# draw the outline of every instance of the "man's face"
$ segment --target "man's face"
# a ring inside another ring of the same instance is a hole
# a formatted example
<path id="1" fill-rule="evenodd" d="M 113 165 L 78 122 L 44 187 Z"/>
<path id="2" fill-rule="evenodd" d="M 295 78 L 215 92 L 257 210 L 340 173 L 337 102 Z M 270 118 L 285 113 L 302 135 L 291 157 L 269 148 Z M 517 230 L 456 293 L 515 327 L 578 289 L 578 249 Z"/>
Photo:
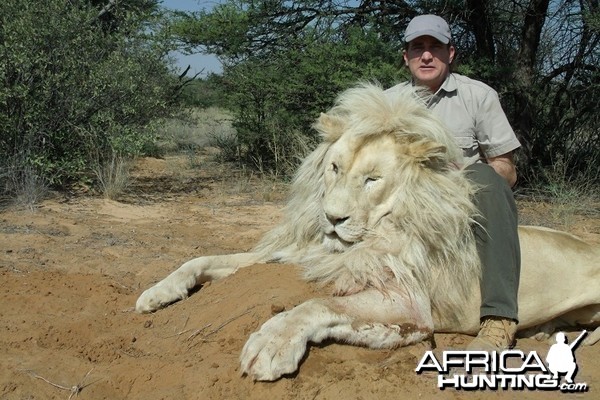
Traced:
<path id="1" fill-rule="evenodd" d="M 449 66 L 454 57 L 455 51 L 454 47 L 442 43 L 436 39 L 430 36 L 421 36 L 408 43 L 408 47 L 403 54 L 404 60 L 417 84 L 428 87 L 433 92 L 437 91 L 442 84 L 449 73 Z"/>

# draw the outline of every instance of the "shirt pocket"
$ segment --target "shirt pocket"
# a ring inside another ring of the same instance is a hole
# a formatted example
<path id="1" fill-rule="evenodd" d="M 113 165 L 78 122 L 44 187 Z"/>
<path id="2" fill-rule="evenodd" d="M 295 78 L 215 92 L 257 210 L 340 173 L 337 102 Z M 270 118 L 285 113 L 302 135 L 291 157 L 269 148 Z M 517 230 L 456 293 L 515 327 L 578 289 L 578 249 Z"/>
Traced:
<path id="1" fill-rule="evenodd" d="M 479 147 L 478 143 L 475 138 L 471 132 L 461 132 L 455 136 L 456 143 L 462 150 L 464 156 L 469 158 L 475 156 L 479 154 Z"/>

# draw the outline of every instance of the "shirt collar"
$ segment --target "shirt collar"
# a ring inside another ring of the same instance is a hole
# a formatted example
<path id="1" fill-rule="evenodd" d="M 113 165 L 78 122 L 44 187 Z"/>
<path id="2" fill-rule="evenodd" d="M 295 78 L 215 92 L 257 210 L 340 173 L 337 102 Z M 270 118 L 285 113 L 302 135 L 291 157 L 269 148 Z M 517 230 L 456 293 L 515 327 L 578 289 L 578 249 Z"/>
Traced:
<path id="1" fill-rule="evenodd" d="M 435 94 L 439 94 L 442 90 L 445 92 L 449 93 L 453 92 L 457 90 L 457 87 L 456 78 L 453 73 L 449 73 L 445 80 L 438 90 Z M 414 79 L 411 79 L 411 83 L 414 87 L 416 84 Z"/>
<path id="2" fill-rule="evenodd" d="M 442 85 L 438 91 L 442 90 L 448 93 L 456 91 L 457 89 L 456 79 L 453 73 L 449 73 Z"/>

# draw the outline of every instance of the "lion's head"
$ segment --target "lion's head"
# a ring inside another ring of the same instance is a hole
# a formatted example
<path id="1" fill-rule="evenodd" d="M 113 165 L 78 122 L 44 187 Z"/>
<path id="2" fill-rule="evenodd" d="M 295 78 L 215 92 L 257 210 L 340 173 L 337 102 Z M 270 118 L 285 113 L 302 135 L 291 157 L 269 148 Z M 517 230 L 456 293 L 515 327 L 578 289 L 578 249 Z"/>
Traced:
<path id="1" fill-rule="evenodd" d="M 426 290 L 434 290 L 440 275 L 472 273 L 477 270 L 477 259 L 470 225 L 475 212 L 471 199 L 473 188 L 460 169 L 462 154 L 442 123 L 431 115 L 418 95 L 411 89 L 389 93 L 374 85 L 363 85 L 343 93 L 330 111 L 320 116 L 314 127 L 322 134 L 323 142 L 301 166 L 292 189 L 292 196 L 288 204 L 286 222 L 262 241 L 279 259 L 306 265 L 306 278 L 335 284 L 336 291 L 343 293 L 371 286 L 383 288 L 390 284 L 418 286 Z"/>
<path id="2" fill-rule="evenodd" d="M 441 123 L 429 114 L 413 91 L 386 93 L 376 86 L 366 85 L 345 92 L 340 98 L 337 105 L 329 113 L 321 115 L 315 126 L 329 144 L 329 148 L 323 158 L 323 179 L 324 191 L 322 199 L 321 228 L 324 235 L 323 241 L 326 247 L 335 251 L 342 251 L 367 238 L 396 230 L 394 224 L 404 217 L 406 210 L 397 208 L 411 199 L 406 190 L 418 181 L 423 182 L 430 181 L 432 176 L 445 174 L 456 169 L 463 157 Z M 425 180 L 424 175 L 431 176 Z"/>

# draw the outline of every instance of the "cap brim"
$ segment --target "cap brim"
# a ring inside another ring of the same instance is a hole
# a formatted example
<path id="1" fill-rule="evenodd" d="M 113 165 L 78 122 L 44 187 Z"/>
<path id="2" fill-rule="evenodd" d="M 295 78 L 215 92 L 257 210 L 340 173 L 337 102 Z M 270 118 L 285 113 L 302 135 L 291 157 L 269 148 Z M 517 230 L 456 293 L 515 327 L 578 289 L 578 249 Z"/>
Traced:
<path id="1" fill-rule="evenodd" d="M 430 30 L 425 30 L 407 35 L 404 37 L 405 42 L 409 42 L 419 37 L 424 36 L 429 36 L 433 37 L 439 41 L 444 44 L 448 44 L 450 41 L 450 39 L 436 31 Z"/>

